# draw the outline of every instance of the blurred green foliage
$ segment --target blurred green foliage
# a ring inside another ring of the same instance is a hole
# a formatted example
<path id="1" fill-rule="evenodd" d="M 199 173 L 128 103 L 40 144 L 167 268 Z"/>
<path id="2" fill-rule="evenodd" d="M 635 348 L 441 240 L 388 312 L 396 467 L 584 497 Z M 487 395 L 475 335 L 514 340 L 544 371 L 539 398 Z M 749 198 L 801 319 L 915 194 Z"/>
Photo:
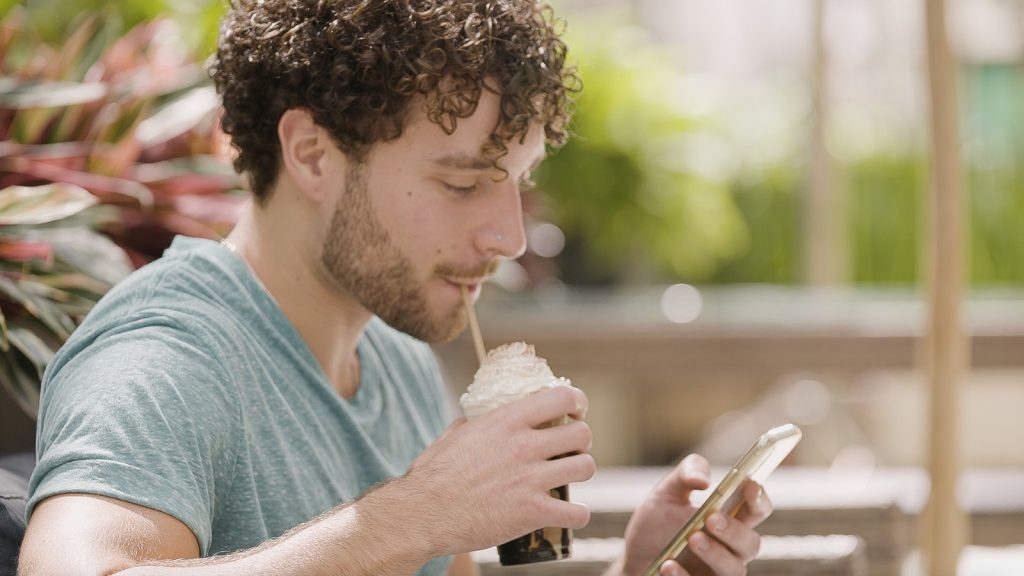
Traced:
<path id="1" fill-rule="evenodd" d="M 641 27 L 618 24 L 622 16 L 612 15 L 573 29 L 587 32 L 566 37 L 585 89 L 578 95 L 571 140 L 538 169 L 536 179 L 547 200 L 551 219 L 566 233 L 568 249 L 561 265 L 564 281 L 578 284 L 655 281 L 668 276 L 705 278 L 742 251 L 749 239 L 725 176 L 689 162 L 699 139 L 713 139 L 714 128 L 703 115 L 680 104 L 680 86 L 684 80 L 663 49 L 653 45 Z"/>
<path id="2" fill-rule="evenodd" d="M 170 17 L 179 24 L 183 39 L 197 56 L 204 57 L 213 51 L 220 19 L 226 8 L 227 0 L 118 0 L 114 3 L 107 0 L 0 0 L 0 20 L 14 7 L 20 5 L 27 8 L 28 27 L 36 31 L 44 43 L 59 44 L 69 30 L 75 29 L 83 20 L 97 13 L 102 14 L 107 29 L 125 31 L 143 22 L 160 17 Z"/>
<path id="3" fill-rule="evenodd" d="M 616 12 L 599 18 L 570 18 L 570 60 L 578 63 L 584 83 L 570 142 L 541 166 L 536 176 L 544 205 L 533 216 L 556 223 L 567 234 L 566 250 L 557 262 L 561 278 L 568 283 L 660 282 L 731 283 L 800 283 L 800 205 L 805 176 L 799 149 L 774 165 L 708 170 L 691 161 L 718 133 L 717 121 L 732 111 L 724 109 L 701 115 L 686 106 L 685 76 L 664 50 L 656 46 L 630 18 Z M 971 239 L 970 268 L 973 285 L 1024 285 L 1024 164 L 1024 72 L 1019 64 L 965 67 L 962 76 L 963 130 Z M 909 285 L 920 277 L 918 253 L 923 236 L 923 206 L 928 178 L 922 138 L 899 151 L 881 150 L 867 156 L 845 160 L 836 167 L 849 198 L 851 281 L 861 284 Z M 21 0 L 0 0 L 0 14 L 23 3 L 44 40 L 58 41 L 86 15 L 104 10 L 104 19 L 120 19 L 122 30 L 162 13 L 182 22 L 187 41 L 200 59 L 211 52 L 226 0 Z"/>
<path id="4" fill-rule="evenodd" d="M 920 207 L 925 201 L 926 169 L 924 158 L 911 155 L 873 155 L 843 169 L 850 196 L 850 208 L 852 243 L 852 279 L 855 283 L 904 285 L 915 283 L 921 272 L 918 262 L 924 219 Z"/>
<path id="5" fill-rule="evenodd" d="M 801 283 L 802 243 L 815 240 L 801 236 L 801 203 L 806 179 L 801 149 L 786 151 L 773 164 L 752 166 L 737 158 L 738 167 L 718 179 L 691 168 L 685 156 L 699 154 L 710 139 L 693 136 L 717 132 L 716 119 L 686 114 L 686 84 L 675 81 L 681 74 L 663 51 L 651 45 L 622 15 L 606 19 L 574 20 L 571 29 L 583 32 L 569 37 L 570 59 L 578 62 L 584 85 L 573 126 L 575 138 L 538 170 L 538 183 L 549 198 L 551 220 L 567 233 L 567 249 L 559 263 L 566 283 L 602 283 L 625 281 L 712 283 Z M 965 67 L 962 71 L 962 133 L 971 284 L 975 286 L 1024 285 L 1024 95 L 1024 66 L 1002 64 Z M 929 183 L 924 133 L 913 137 L 915 141 L 836 161 L 837 183 L 848 196 L 850 280 L 857 284 L 908 286 L 917 283 L 923 270 L 919 260 Z M 678 146 L 690 139 L 697 146 Z M 735 112 L 721 108 L 719 116 Z"/>
<path id="6" fill-rule="evenodd" d="M 723 284 L 746 283 L 796 284 L 799 280 L 800 231 L 798 226 L 800 211 L 798 192 L 801 173 L 794 163 L 770 166 L 756 173 L 740 175 L 732 181 L 730 190 L 736 201 L 749 237 L 753 239 L 737 257 L 726 262 L 711 275 L 705 278 L 684 280 L 711 282 Z"/>
<path id="7" fill-rule="evenodd" d="M 165 19 L 148 20 L 124 31 L 123 22 L 100 11 L 78 20 L 57 43 L 44 42 L 26 11 L 17 6 L 0 19 L 0 386 L 29 416 L 36 413 L 39 379 L 54 353 L 103 294 L 133 268 L 160 255 L 176 234 L 220 238 L 232 227 L 244 197 L 233 193 L 242 183 L 230 166 L 226 138 L 218 128 L 219 100 L 193 55 L 183 44 L 174 23 Z"/>

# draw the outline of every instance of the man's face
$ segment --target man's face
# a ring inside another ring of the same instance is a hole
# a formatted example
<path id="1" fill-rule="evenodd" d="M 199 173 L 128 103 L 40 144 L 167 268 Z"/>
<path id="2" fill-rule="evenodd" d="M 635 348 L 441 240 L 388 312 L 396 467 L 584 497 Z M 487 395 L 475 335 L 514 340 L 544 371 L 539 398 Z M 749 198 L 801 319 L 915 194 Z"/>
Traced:
<path id="1" fill-rule="evenodd" d="M 415 108 L 400 139 L 375 145 L 361 164 L 350 164 L 345 176 L 345 190 L 338 200 L 323 246 L 320 265 L 326 279 L 390 325 L 426 342 L 449 341 L 463 330 L 467 321 L 460 294 L 464 286 L 475 299 L 482 282 L 495 271 L 500 258 L 517 258 L 525 248 L 520 186 L 544 154 L 543 130 L 539 125 L 532 127 L 521 144 L 518 140 L 508 143 L 508 153 L 499 160 L 497 169 L 482 151 L 498 119 L 498 96 L 485 91 L 473 116 L 462 120 L 450 136 Z"/>

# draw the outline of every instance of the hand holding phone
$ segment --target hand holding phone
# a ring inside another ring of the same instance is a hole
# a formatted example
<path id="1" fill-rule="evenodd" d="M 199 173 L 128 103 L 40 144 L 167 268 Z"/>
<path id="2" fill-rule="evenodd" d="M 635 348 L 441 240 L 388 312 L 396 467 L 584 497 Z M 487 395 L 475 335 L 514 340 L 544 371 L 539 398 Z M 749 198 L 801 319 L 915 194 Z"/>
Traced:
<path id="1" fill-rule="evenodd" d="M 644 572 L 642 576 L 659 576 L 661 564 L 670 559 L 677 558 L 684 551 L 691 536 L 703 528 L 707 518 L 712 512 L 720 511 L 729 516 L 735 516 L 742 504 L 742 488 L 748 480 L 762 484 L 792 450 L 799 441 L 802 435 L 801 429 L 792 424 L 786 424 L 772 429 L 762 435 L 758 439 L 717 486 L 701 507 L 695 512 L 673 539 L 652 562 Z"/>

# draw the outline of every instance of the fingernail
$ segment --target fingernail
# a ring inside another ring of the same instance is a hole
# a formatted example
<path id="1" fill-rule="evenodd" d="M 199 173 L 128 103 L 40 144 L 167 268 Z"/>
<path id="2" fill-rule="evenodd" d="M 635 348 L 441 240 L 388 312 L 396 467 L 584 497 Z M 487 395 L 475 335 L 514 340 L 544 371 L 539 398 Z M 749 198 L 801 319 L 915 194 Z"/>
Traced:
<path id="1" fill-rule="evenodd" d="M 690 544 L 699 552 L 704 552 L 708 550 L 708 541 L 706 536 L 698 532 L 690 538 Z"/>
<path id="2" fill-rule="evenodd" d="M 703 470 L 698 467 L 690 465 L 686 471 L 686 473 L 691 479 L 705 482 L 710 483 L 710 479 L 707 473 Z"/>
<path id="3" fill-rule="evenodd" d="M 706 524 L 711 531 L 718 533 L 722 531 L 726 527 L 726 522 L 724 518 L 719 514 L 715 513 L 708 517 Z"/>
<path id="4" fill-rule="evenodd" d="M 766 493 L 763 487 L 759 486 L 754 503 L 758 509 L 762 509 L 767 508 L 769 501 Z"/>

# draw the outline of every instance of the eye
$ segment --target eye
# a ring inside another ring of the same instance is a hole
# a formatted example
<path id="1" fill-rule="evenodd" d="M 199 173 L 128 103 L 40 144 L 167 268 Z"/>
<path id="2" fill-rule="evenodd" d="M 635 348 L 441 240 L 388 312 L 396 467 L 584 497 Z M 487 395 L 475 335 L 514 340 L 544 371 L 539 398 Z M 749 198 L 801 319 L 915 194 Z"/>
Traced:
<path id="1" fill-rule="evenodd" d="M 461 186 L 446 181 L 442 181 L 443 186 L 448 190 L 458 195 L 467 195 L 471 194 L 477 190 L 477 185 L 475 182 L 467 186 Z"/>

